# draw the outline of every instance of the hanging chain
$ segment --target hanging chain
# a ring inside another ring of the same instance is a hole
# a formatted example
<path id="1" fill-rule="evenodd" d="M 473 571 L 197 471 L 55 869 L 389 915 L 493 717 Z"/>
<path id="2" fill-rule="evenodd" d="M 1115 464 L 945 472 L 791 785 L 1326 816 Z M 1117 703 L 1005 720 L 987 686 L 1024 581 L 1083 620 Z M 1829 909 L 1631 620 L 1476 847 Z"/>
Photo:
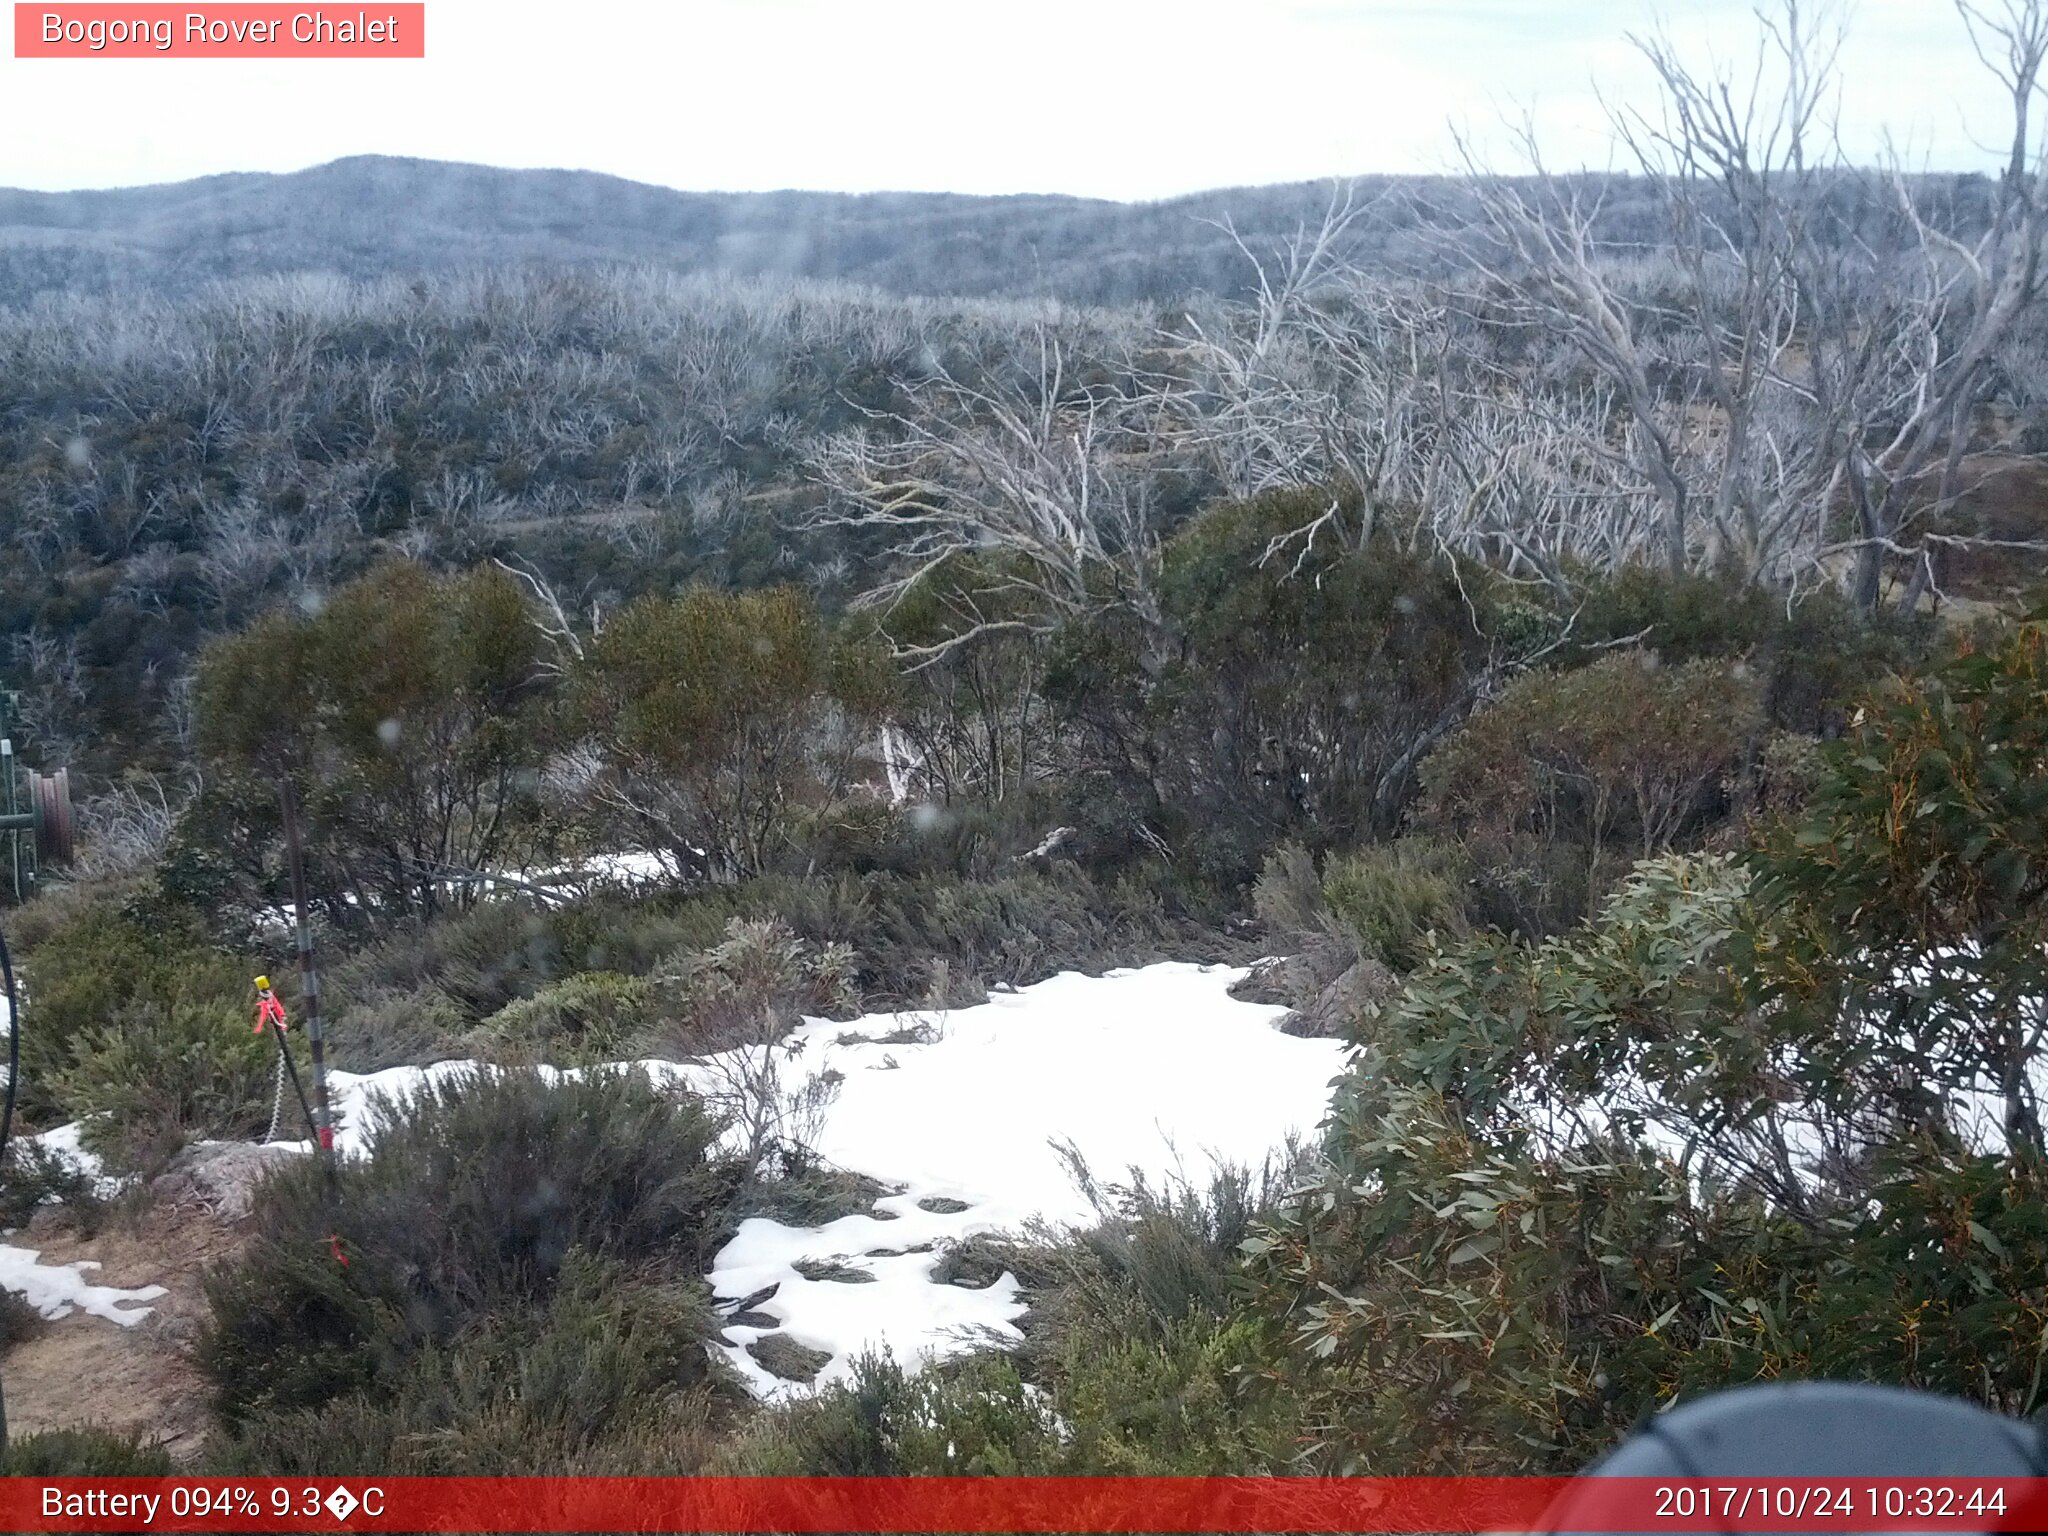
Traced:
<path id="1" fill-rule="evenodd" d="M 268 1129 L 263 1140 L 266 1145 L 276 1140 L 281 1121 L 283 1099 L 286 1083 L 286 1061 L 281 1050 L 276 1066 L 273 1111 Z"/>

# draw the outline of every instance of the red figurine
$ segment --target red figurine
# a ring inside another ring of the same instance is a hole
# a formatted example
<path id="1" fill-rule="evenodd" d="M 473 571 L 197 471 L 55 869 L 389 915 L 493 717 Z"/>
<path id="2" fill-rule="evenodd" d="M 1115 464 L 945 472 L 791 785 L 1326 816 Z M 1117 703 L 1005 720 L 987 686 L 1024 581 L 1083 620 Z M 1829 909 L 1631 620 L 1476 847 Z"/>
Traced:
<path id="1" fill-rule="evenodd" d="M 267 976 L 258 976 L 255 981 L 259 996 L 257 1017 L 253 1033 L 262 1034 L 266 1022 L 274 1023 L 280 1034 L 288 1030 L 285 1010 L 281 1002 L 275 995 Z"/>

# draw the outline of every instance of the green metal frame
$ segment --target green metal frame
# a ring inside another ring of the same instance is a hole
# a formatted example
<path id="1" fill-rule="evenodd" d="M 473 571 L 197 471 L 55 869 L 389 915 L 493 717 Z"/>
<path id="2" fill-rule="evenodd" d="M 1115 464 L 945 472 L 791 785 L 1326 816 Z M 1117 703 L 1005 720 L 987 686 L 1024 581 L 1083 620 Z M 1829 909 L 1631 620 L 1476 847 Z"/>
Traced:
<path id="1" fill-rule="evenodd" d="M 39 775 L 23 768 L 11 737 L 11 719 L 19 713 L 18 694 L 0 691 L 0 806 L 0 834 L 7 842 L 6 869 L 15 902 L 34 892 L 45 860 L 61 862 L 69 859 L 72 831 L 68 773 L 60 768 L 55 775 Z"/>

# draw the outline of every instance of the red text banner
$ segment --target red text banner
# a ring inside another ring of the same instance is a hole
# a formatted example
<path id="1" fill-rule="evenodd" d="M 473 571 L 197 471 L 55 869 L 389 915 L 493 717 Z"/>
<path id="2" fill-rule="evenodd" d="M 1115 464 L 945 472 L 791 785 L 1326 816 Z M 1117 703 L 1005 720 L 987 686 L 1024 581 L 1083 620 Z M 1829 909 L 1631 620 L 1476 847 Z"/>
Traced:
<path id="1" fill-rule="evenodd" d="M 2048 1529 L 2048 1479 L 1896 1479 L 1102 1478 L 562 1478 L 294 1479 L 0 1478 L 0 1529 L 23 1532 L 189 1531 L 839 1533 L 1177 1533 L 1594 1531 L 1751 1532 L 2015 1531 Z"/>
<path id="2" fill-rule="evenodd" d="M 425 58 L 425 3 L 394 3 L 352 7 L 233 3 L 205 5 L 15 3 L 14 8 L 14 50 L 16 58 Z"/>

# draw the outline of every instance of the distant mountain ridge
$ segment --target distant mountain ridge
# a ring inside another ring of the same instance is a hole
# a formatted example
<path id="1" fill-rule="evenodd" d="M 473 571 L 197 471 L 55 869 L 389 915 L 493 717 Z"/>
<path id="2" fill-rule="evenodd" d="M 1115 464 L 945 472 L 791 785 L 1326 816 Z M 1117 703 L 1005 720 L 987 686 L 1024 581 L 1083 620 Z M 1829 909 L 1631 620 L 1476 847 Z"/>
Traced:
<path id="1" fill-rule="evenodd" d="M 1053 195 L 980 196 L 948 193 L 684 192 L 590 171 L 509 169 L 417 159 L 359 156 L 292 173 L 233 173 L 147 187 L 55 193 L 0 189 L 0 305 L 19 305 L 45 294 L 128 290 L 175 295 L 224 278 L 322 272 L 367 279 L 494 267 L 642 265 L 688 272 L 847 281 L 898 295 L 1048 297 L 1095 305 L 1165 302 L 1198 292 L 1241 294 L 1256 276 L 1239 243 L 1263 255 L 1324 214 L 1332 194 L 1329 182 L 1222 189 L 1146 204 Z M 1444 274 L 1454 267 L 1428 223 L 1457 228 L 1476 214 L 1469 183 L 1445 177 L 1362 177 L 1352 187 L 1365 209 L 1345 235 L 1352 260 Z M 1584 172 L 1571 178 L 1595 209 L 1599 238 L 1625 250 L 1654 249 L 1668 241 L 1668 212 L 1643 178 Z M 1913 177 L 1926 213 L 1965 232 L 1987 218 L 1993 185 L 1978 174 Z M 1865 177 L 1841 181 L 1841 196 L 1879 219 L 1891 208 L 1889 186 Z"/>
<path id="2" fill-rule="evenodd" d="M 369 278 L 490 265 L 644 263 L 684 270 L 848 280 L 895 292 L 943 295 L 1048 294 L 1082 302 L 1128 302 L 1241 283 L 1248 269 L 1228 234 L 1210 222 L 1228 214 L 1253 234 L 1279 233 L 1322 211 L 1328 187 L 1303 185 L 1205 193 L 1161 203 L 1123 204 L 1066 196 L 682 192 L 588 171 L 507 169 L 364 155 L 288 174 L 232 173 L 155 186 L 55 193 L 0 189 L 0 303 L 19 303 L 45 292 L 178 291 L 223 278 L 315 270 Z"/>

